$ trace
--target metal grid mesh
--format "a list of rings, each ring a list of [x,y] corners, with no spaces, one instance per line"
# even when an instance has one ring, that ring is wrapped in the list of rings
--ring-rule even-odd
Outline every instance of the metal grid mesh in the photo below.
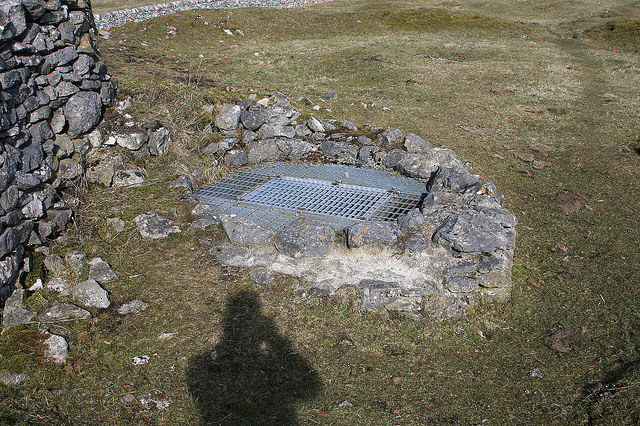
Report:
[[[303,166],[275,163],[265,167],[239,173],[229,178],[222,179],[196,192],[196,196],[202,201],[216,205],[226,214],[238,214],[276,230],[280,229],[287,223],[301,215],[310,216],[321,220],[338,229],[346,227],[360,221],[372,220],[379,221],[392,221],[416,206],[423,195],[424,185],[412,179],[394,177],[387,173],[374,170],[332,165],[321,165]]]
[[[198,196],[206,198],[215,198],[235,200],[248,192],[270,180],[273,177],[254,173],[247,171],[235,175],[229,178],[223,178],[197,191]]]
[[[317,214],[325,216],[333,216],[361,220],[369,220],[374,213],[393,195],[382,189],[343,184],[319,180],[290,177],[275,177],[238,200],[249,203],[262,206],[277,207],[284,209]],[[388,220],[383,213],[380,220]]]

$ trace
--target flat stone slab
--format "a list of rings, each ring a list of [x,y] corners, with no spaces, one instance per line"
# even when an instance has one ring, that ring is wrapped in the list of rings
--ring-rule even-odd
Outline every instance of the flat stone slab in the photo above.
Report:
[[[111,305],[107,291],[103,289],[97,281],[90,279],[75,285],[72,291],[72,298],[80,302],[87,307],[103,308],[107,308]]]

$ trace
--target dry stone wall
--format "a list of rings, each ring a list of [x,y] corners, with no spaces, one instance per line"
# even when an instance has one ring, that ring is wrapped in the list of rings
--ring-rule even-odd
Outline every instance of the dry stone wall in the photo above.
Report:
[[[104,30],[131,22],[139,22],[160,16],[182,11],[197,9],[229,9],[245,7],[259,7],[282,8],[297,7],[306,6],[330,0],[179,0],[174,2],[144,6],[136,8],[113,11],[100,14],[96,14],[96,23],[99,29]]]
[[[0,304],[5,302],[21,273],[29,270],[29,263],[24,260],[25,248],[40,244],[64,230],[72,215],[72,211],[61,199],[60,193],[83,174],[85,157],[102,143],[100,133],[94,130],[101,118],[104,108],[113,102],[117,84],[109,75],[95,44],[95,24],[89,0],[2,0],[0,9]]]

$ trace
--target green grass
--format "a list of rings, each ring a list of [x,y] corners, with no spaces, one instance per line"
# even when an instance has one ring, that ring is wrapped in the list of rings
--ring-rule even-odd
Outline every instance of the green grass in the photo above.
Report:
[[[18,390],[2,389],[1,411],[6,422],[143,423],[196,423],[203,420],[232,424],[296,417],[302,423],[495,423],[573,423],[630,424],[640,421],[640,301],[639,196],[640,158],[637,152],[638,54],[634,39],[639,18],[637,2],[476,2],[372,1],[337,1],[305,9],[275,10],[192,11],[113,29],[111,38],[99,46],[112,74],[120,80],[120,96],[133,95],[137,114],[169,124],[177,141],[169,155],[156,161],[128,159],[145,168],[153,182],[144,188],[109,190],[93,187],[83,194],[76,229],[56,251],[72,250],[88,237],[84,250],[109,261],[122,279],[109,285],[115,307],[136,297],[151,303],[148,311],[122,318],[111,308],[90,321],[51,328],[69,339],[71,358],[64,368],[41,364],[26,350],[15,352],[20,330],[10,330],[0,342],[1,368],[27,372],[31,379]],[[331,109],[317,114],[381,127],[396,126],[452,148],[484,178],[494,181],[506,197],[506,205],[519,219],[512,301],[502,305],[483,305],[461,320],[442,322],[359,312],[357,294],[348,289],[334,299],[296,297],[297,282],[281,277],[270,291],[260,291],[253,286],[245,271],[213,265],[199,239],[225,240],[221,230],[200,231],[189,228],[190,206],[165,184],[179,173],[203,167],[210,176],[223,172],[196,154],[203,143],[202,104],[282,91],[295,101],[302,96]],[[143,241],[133,226],[133,216],[157,208],[181,225],[183,232],[161,241]],[[574,351],[561,355],[544,346],[545,337],[563,325],[582,328],[582,344]],[[138,398],[157,389],[173,402],[166,411],[149,411],[120,399],[130,392]],[[106,224],[106,217],[123,217],[129,228],[115,236]],[[550,164],[539,170],[516,158],[517,153],[529,153]],[[131,356],[155,354],[147,366],[131,366]],[[325,105],[318,96],[329,89],[337,91],[339,99]],[[567,215],[560,207],[576,199],[581,208]],[[226,37],[221,28],[241,29],[246,36]],[[531,149],[535,143],[552,147],[546,155]],[[246,308],[261,304],[261,314],[247,316]],[[460,129],[490,128],[491,136]],[[528,375],[535,366],[542,370],[543,379]],[[300,102],[296,107],[306,115],[314,112]],[[426,55],[458,61],[442,63],[431,60]],[[167,34],[169,24],[179,29],[175,37]],[[120,5],[94,2],[96,9]],[[337,408],[346,399],[353,405]],[[209,357],[215,348],[218,360]]]

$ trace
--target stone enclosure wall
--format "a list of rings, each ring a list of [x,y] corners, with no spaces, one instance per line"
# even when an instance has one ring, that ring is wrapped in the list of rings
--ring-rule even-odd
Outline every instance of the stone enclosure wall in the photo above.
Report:
[[[87,155],[102,143],[99,133],[92,132],[101,119],[104,108],[113,102],[117,84],[109,75],[95,44],[95,24],[89,0],[1,0],[0,5],[0,271],[0,303],[4,303],[21,274],[30,270],[29,262],[25,260],[25,249],[30,246],[37,246],[64,230],[72,215],[72,211],[62,200],[61,193],[84,173],[83,165]]]

